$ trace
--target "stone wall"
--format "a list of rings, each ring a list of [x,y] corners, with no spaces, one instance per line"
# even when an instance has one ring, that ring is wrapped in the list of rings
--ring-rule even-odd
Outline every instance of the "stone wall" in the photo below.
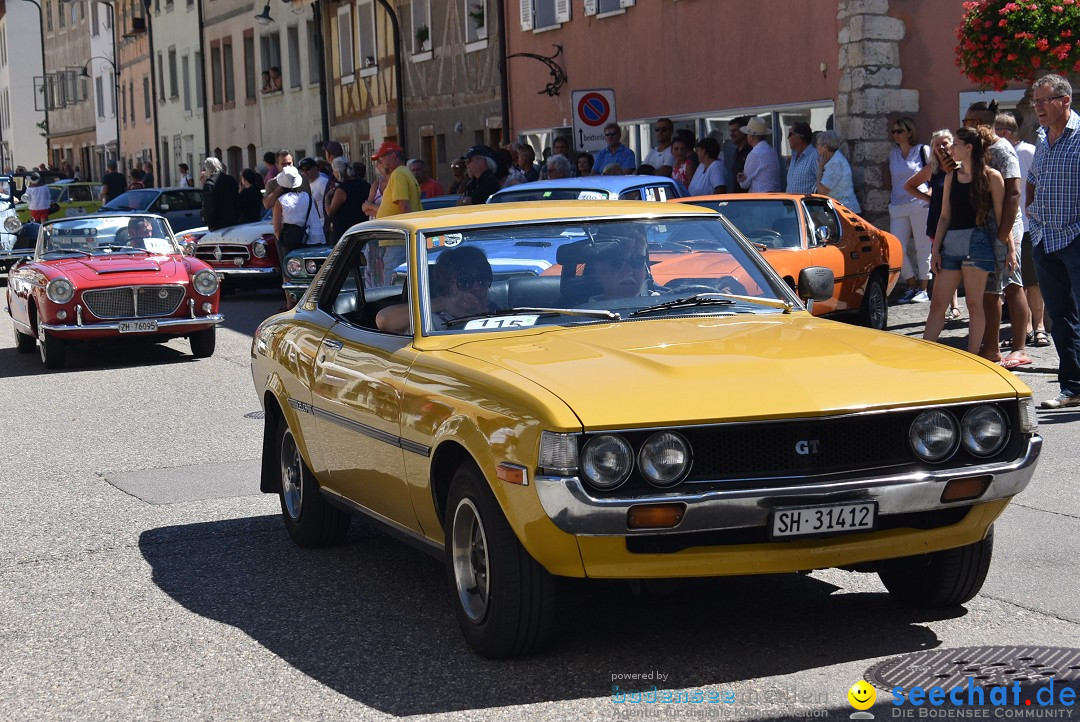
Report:
[[[840,77],[834,124],[836,129],[847,142],[847,153],[852,166],[854,185],[865,217],[877,225],[888,228],[888,155],[893,146],[889,136],[890,116],[916,114],[920,107],[918,90],[902,88],[899,42],[905,35],[905,23],[888,15],[889,0],[838,0],[838,32]]]

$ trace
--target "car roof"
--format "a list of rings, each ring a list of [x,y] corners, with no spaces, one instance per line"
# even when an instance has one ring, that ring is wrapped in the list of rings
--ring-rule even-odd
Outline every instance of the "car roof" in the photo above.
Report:
[[[523,190],[566,189],[584,190],[595,189],[618,193],[630,188],[634,188],[646,185],[656,185],[661,184],[675,186],[675,182],[670,178],[653,175],[639,175],[605,176],[593,176],[537,181],[518,184],[500,190],[497,194],[518,192]]]
[[[701,201],[780,200],[793,200],[807,198],[817,198],[836,201],[830,197],[820,194],[765,193],[730,193],[728,194],[716,194],[686,197],[673,199],[673,202],[691,204]]]
[[[604,219],[664,217],[685,217],[691,215],[711,215],[715,212],[707,208],[681,204],[677,206],[647,201],[574,201],[537,201],[459,206],[390,216],[360,224],[355,227],[367,230],[379,228],[393,228],[415,231],[539,221],[563,221],[583,222]]]

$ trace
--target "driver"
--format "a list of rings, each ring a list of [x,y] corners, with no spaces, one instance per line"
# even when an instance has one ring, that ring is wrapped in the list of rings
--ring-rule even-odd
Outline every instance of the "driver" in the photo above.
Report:
[[[461,246],[441,252],[430,274],[432,330],[444,330],[448,321],[487,312],[492,309],[488,294],[493,278],[493,272],[484,252],[475,246]],[[382,331],[397,333],[410,332],[409,303],[401,303],[381,309],[376,317],[376,326]]]
[[[589,264],[595,279],[601,286],[603,293],[590,300],[606,300],[657,295],[647,288],[648,270],[647,241],[643,236],[618,238],[606,243],[607,247]]]
[[[128,236],[126,244],[136,248],[146,248],[145,243],[140,239],[150,238],[152,235],[152,224],[148,218],[136,217],[130,220],[127,228],[128,232]]]

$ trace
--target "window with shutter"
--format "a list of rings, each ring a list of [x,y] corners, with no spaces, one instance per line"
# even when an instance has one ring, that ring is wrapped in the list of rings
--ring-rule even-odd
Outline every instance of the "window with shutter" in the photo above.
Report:
[[[521,29],[524,31],[528,31],[533,29],[533,0],[519,0]]]
[[[570,0],[554,0],[554,7],[555,23],[562,23],[569,22],[571,18],[571,4]]]
[[[591,16],[597,14],[597,0],[584,0],[584,16]]]
[[[619,0],[621,8],[625,8],[630,7],[635,5],[636,0]]]

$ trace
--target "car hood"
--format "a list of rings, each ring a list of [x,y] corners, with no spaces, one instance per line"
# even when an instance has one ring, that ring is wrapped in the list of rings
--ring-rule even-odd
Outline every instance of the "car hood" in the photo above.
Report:
[[[545,331],[528,336],[516,334],[468,342],[452,350],[485,364],[496,364],[544,387],[565,401],[588,429],[617,428],[822,415],[869,409],[944,403],[948,401],[1015,396],[1027,388],[989,362],[953,348],[798,314],[794,317],[782,315],[690,318],[627,322]]]
[[[242,243],[257,240],[264,234],[274,234],[272,221],[258,221],[251,223],[243,224],[220,229],[207,233],[198,240],[198,246],[213,245],[224,242],[229,243]]]
[[[147,276],[164,281],[179,275],[186,278],[188,274],[181,260],[170,256],[149,256],[117,255],[115,256],[72,259],[53,264],[54,268],[62,272],[72,280],[79,279],[90,285],[96,285],[104,283],[111,285],[129,283],[131,279],[116,280],[120,277],[137,273],[141,281]]]

